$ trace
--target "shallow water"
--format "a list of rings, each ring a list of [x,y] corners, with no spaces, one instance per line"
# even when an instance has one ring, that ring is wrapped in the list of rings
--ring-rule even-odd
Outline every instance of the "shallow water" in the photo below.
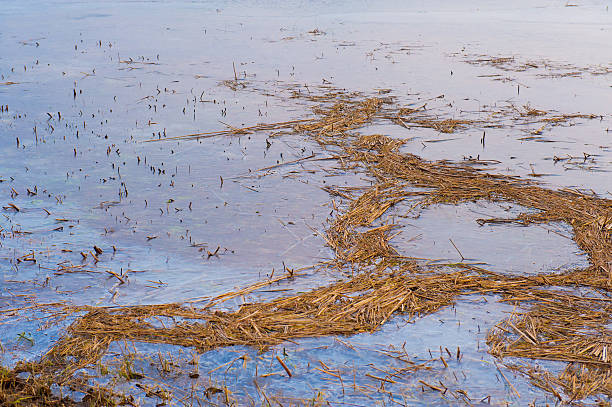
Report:
[[[308,92],[326,84],[370,94],[386,88],[399,104],[423,105],[443,117],[487,120],[492,106],[525,106],[565,114],[597,114],[597,119],[573,119],[560,126],[549,126],[531,138],[538,125],[512,123],[506,116],[500,129],[477,126],[446,135],[427,129],[378,124],[361,130],[365,133],[381,133],[409,140],[403,149],[428,159],[462,160],[469,157],[493,161],[487,171],[533,176],[548,186],[582,188],[607,196],[612,190],[611,112],[612,74],[592,74],[612,62],[611,36],[612,18],[605,3],[585,2],[576,7],[565,7],[565,2],[538,2],[447,4],[440,2],[317,2],[58,1],[9,1],[0,10],[0,105],[9,105],[0,117],[0,201],[18,206],[20,211],[5,210],[0,218],[0,283],[3,308],[20,304],[19,294],[34,294],[38,300],[96,305],[168,303],[217,295],[262,279],[284,269],[308,266],[334,257],[321,236],[330,218],[330,198],[321,186],[367,184],[362,175],[339,171],[328,161],[306,162],[254,173],[250,171],[316,154],[318,159],[331,155],[311,140],[298,135],[257,134],[249,136],[143,143],[147,140],[309,117],[311,104],[289,97],[292,89]],[[403,231],[394,241],[402,254],[412,257],[486,263],[491,270],[524,275],[585,266],[586,259],[571,239],[571,229],[563,225],[530,226],[500,225],[477,226],[476,218],[516,215],[520,209],[476,203],[457,207],[433,206],[399,220]],[[2,344],[33,359],[50,345],[59,330],[36,331],[36,324],[12,323],[0,336]],[[484,389],[495,387],[499,398],[520,405],[509,388],[489,382],[498,369],[489,363],[472,362],[465,391],[486,395]],[[413,343],[422,357],[431,322],[424,321],[393,331],[389,328],[367,339],[388,344]],[[307,272],[308,276],[276,287],[294,292],[325,284],[338,276]],[[313,349],[333,343],[333,339],[302,340],[293,358],[302,367]],[[469,64],[480,55],[515,57],[516,65]],[[436,331],[460,345],[474,340],[443,323]],[[308,385],[323,389],[322,383],[307,375],[289,393],[306,396]],[[546,395],[529,387],[525,378],[515,377],[512,383],[544,404]],[[505,309],[490,300],[484,308],[497,316],[488,323],[489,328]],[[529,61],[552,66],[516,72],[516,66]],[[223,363],[224,349],[216,356],[202,355],[201,364]],[[246,88],[234,90],[219,84],[236,76]],[[341,351],[324,356],[340,365],[349,357]],[[248,393],[247,383],[237,378],[232,391]],[[256,298],[272,298],[286,291],[259,292]],[[34,250],[37,263],[16,260]],[[31,332],[35,346],[19,337],[20,332]],[[375,363],[374,356],[366,352],[359,363]],[[284,383],[272,380],[271,389],[286,390]],[[93,244],[104,250],[93,263]],[[105,270],[127,277],[124,285]],[[580,76],[549,77],[577,70]],[[79,266],[62,272],[57,264]],[[328,395],[338,391],[337,385],[329,385]],[[471,302],[460,302],[459,307],[475,307]],[[426,320],[444,319],[439,312]]]

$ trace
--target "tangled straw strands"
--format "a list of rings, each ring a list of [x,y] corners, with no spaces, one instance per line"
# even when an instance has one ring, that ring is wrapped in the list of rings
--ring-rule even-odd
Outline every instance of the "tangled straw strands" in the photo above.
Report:
[[[535,385],[551,392],[562,400],[561,393],[565,393],[573,400],[579,400],[598,393],[612,396],[612,356],[608,353],[612,342],[612,332],[606,327],[612,320],[612,299],[597,297],[586,298],[563,293],[540,290],[532,293],[534,301],[530,309],[513,315],[498,324],[489,333],[487,339],[491,354],[501,358],[513,357],[568,362],[567,366],[557,377],[548,372],[518,365],[509,366],[528,375]]]
[[[192,347],[205,351],[221,347],[240,345],[256,346],[261,349],[297,338],[336,335],[350,335],[361,332],[372,332],[398,312],[411,319],[434,312],[452,303],[457,295],[464,293],[513,293],[517,290],[542,285],[557,277],[536,276],[528,278],[503,276],[467,266],[460,271],[424,273],[415,263],[403,262],[400,270],[359,274],[347,280],[290,297],[284,297],[268,302],[246,304],[234,313],[191,308],[173,304],[106,308],[92,308],[68,328],[69,335],[50,350],[39,367],[59,364],[72,365],[71,370],[76,370],[96,362],[112,341],[125,340],[170,344]]]

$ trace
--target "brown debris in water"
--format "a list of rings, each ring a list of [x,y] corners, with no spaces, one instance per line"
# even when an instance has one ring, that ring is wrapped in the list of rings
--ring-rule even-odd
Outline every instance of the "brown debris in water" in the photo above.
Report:
[[[40,380],[31,380],[19,378],[15,372],[0,368],[0,405],[6,406],[15,405],[26,405],[63,406],[72,406],[76,404],[68,398],[61,399],[53,395],[50,388],[50,384]]]
[[[579,400],[595,394],[602,394],[612,397],[612,375],[610,369],[612,358],[609,351],[612,341],[612,333],[608,327],[612,319],[612,303],[609,298],[596,295],[588,296],[579,296],[566,293],[544,290],[536,290],[528,293],[521,293],[521,301],[525,301],[525,296],[532,296],[533,305],[524,311],[513,315],[496,325],[489,333],[487,339],[491,354],[500,358],[513,357],[568,362],[567,367],[557,376],[523,366],[510,366],[528,375],[535,385],[551,392],[560,398],[561,392],[569,395],[571,400]]]
[[[572,64],[542,59],[538,60],[533,60],[521,59],[514,56],[498,56],[458,53],[453,55],[462,58],[463,62],[471,65],[482,66],[487,66],[507,72],[515,72],[517,73],[531,71],[535,71],[538,78],[550,78],[579,77],[585,74],[596,76],[607,75],[612,73],[612,66],[600,65],[577,66]],[[487,75],[498,80],[494,75]]]
[[[559,376],[518,365],[516,370],[530,377],[534,384],[568,401],[599,394],[611,395],[610,375],[611,359],[607,352],[612,333],[606,328],[612,308],[608,295],[612,282],[612,201],[569,190],[551,190],[525,179],[488,173],[469,165],[441,161],[431,162],[400,150],[403,142],[381,135],[360,135],[352,131],[381,118],[429,127],[441,132],[448,132],[472,122],[418,118],[418,108],[389,114],[388,98],[371,98],[363,100],[347,100],[314,109],[318,118],[187,136],[187,138],[289,128],[312,137],[325,148],[341,151],[342,160],[358,166],[373,178],[373,186],[346,192],[330,189],[349,201],[327,231],[326,240],[335,253],[337,269],[353,272],[350,278],[304,293],[260,303],[246,304],[234,312],[215,311],[210,308],[197,309],[176,304],[106,308],[90,308],[68,328],[67,335],[37,362],[19,365],[16,370],[30,372],[32,377],[64,384],[73,382],[76,372],[99,361],[112,342],[125,340],[186,346],[203,351],[235,345],[250,345],[262,349],[298,338],[373,332],[396,314],[403,314],[410,319],[433,313],[451,304],[462,294],[497,294],[507,301],[524,308],[525,312],[501,322],[489,333],[488,342],[493,356],[554,360],[570,363]],[[588,254],[591,265],[583,270],[526,277],[506,276],[464,264],[442,269],[420,266],[397,253],[391,242],[397,225],[386,222],[377,225],[391,207],[409,198],[418,199],[421,207],[436,203],[455,204],[472,201],[512,202],[537,211],[520,215],[512,219],[481,219],[482,224],[502,221],[522,224],[564,222],[572,227],[577,245]],[[592,297],[580,297],[569,292],[551,291],[553,287],[589,287],[600,294]],[[527,116],[545,116],[537,110],[526,109]]]

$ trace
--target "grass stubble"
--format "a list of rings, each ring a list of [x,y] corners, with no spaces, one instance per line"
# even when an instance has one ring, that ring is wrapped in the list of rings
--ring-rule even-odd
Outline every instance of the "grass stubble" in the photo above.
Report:
[[[163,139],[184,139],[278,131],[305,134],[330,151],[343,169],[363,171],[371,177],[371,186],[354,188],[326,187],[328,193],[344,201],[323,237],[336,256],[326,267],[332,267],[346,276],[338,282],[306,292],[269,301],[244,304],[234,312],[220,311],[213,306],[279,281],[300,278],[292,269],[284,275],[219,297],[202,306],[178,304],[102,307],[62,307],[63,314],[79,315],[59,341],[36,362],[19,362],[14,369],[0,372],[0,404],[90,405],[133,404],[134,400],[101,385],[93,385],[80,371],[98,364],[112,343],[128,341],[178,345],[204,351],[239,345],[253,346],[261,350],[304,337],[343,336],[373,332],[398,314],[410,321],[452,305],[462,294],[494,294],[515,307],[514,313],[491,329],[487,337],[489,352],[511,369],[529,378],[531,383],[569,404],[590,397],[612,396],[612,380],[610,376],[612,335],[607,326],[612,318],[612,300],[609,295],[612,284],[612,201],[571,189],[550,190],[529,179],[489,173],[470,162],[427,161],[402,150],[403,141],[382,135],[361,135],[357,130],[375,121],[391,121],[404,127],[427,127],[446,134],[474,124],[471,120],[444,119],[429,115],[426,108],[396,108],[391,98],[331,92],[328,96],[313,96],[315,118],[307,119]],[[410,201],[412,210],[434,204],[455,204],[480,201],[511,202],[531,210],[510,219],[479,219],[479,223],[514,223],[522,225],[564,222],[572,227],[574,241],[588,256],[591,264],[584,269],[517,277],[494,272],[466,263],[435,265],[405,257],[395,250],[391,241],[400,226],[384,215],[399,202]],[[86,394],[79,403],[50,392],[53,384]],[[563,362],[566,366],[559,374],[536,367],[539,360]],[[544,112],[526,107],[520,116],[551,122]],[[421,381],[422,389],[447,394],[446,387]],[[211,392],[230,404],[229,391],[209,387]],[[270,405],[270,399],[255,381],[256,389]],[[592,294],[577,295],[575,288],[588,288]],[[334,377],[334,371],[323,363],[320,370]],[[554,116],[553,124],[564,122],[563,116]],[[284,399],[288,405],[297,404],[296,399]],[[402,374],[412,374],[420,369],[408,369]],[[279,359],[289,377],[291,370]],[[127,379],[135,379],[128,368]],[[164,392],[147,389],[158,396]]]

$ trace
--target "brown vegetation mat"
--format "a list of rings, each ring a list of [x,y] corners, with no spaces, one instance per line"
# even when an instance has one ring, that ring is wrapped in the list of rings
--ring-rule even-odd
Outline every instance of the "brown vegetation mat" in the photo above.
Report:
[[[115,394],[111,391],[107,389],[100,389],[83,384],[80,388],[85,390],[85,394],[79,403],[67,396],[63,397],[53,394],[51,389],[53,385],[58,383],[54,380],[54,376],[31,376],[28,378],[20,378],[15,371],[10,371],[2,369],[0,372],[0,406],[47,406],[51,407],[90,406],[107,406],[116,405],[118,400],[124,399],[121,395]],[[72,385],[75,390],[76,388],[75,384],[81,382],[74,379]]]
[[[327,189],[346,201],[327,233],[326,241],[335,252],[338,270],[352,273],[350,278],[306,293],[262,303],[246,304],[234,312],[215,311],[209,307],[197,309],[176,304],[109,308],[90,308],[68,328],[67,335],[36,363],[22,364],[16,369],[61,384],[71,383],[77,371],[98,361],[113,341],[128,340],[189,346],[202,351],[233,345],[251,345],[262,348],[298,338],[372,332],[397,313],[412,318],[432,313],[452,303],[462,294],[497,294],[526,310],[497,325],[487,340],[494,356],[554,360],[570,363],[559,376],[524,366],[514,367],[532,378],[534,384],[568,401],[599,394],[611,395],[610,362],[607,347],[612,336],[607,326],[612,305],[608,295],[612,282],[612,201],[570,190],[554,191],[517,177],[490,174],[470,165],[445,162],[431,162],[401,151],[402,141],[379,135],[364,136],[352,131],[382,117],[401,120],[415,111],[400,109],[392,115],[388,99],[371,98],[363,100],[348,100],[314,109],[319,118],[291,124],[295,131],[309,135],[326,148],[341,152],[339,162],[345,168],[359,168],[373,177],[373,186],[359,189]],[[589,256],[591,264],[587,269],[558,274],[545,274],[529,277],[516,277],[493,273],[465,264],[435,268],[420,266],[396,251],[390,243],[397,225],[383,221],[385,212],[407,198],[415,200],[413,207],[439,203],[453,204],[480,200],[513,202],[536,211],[522,214],[513,219],[480,219],[479,223],[513,222],[525,225],[532,223],[565,222],[573,227],[575,241]],[[432,119],[427,125],[439,131],[469,123]],[[570,291],[552,291],[560,287],[590,287],[595,294],[581,297]],[[284,128],[288,124],[283,123],[265,129]]]
[[[465,63],[478,66],[487,66],[508,72],[517,72],[536,71],[537,77],[544,78],[579,77],[586,74],[594,76],[609,75],[612,71],[612,66],[600,65],[578,66],[572,64],[546,60],[530,60],[522,59],[512,56],[498,56],[467,54],[453,54],[462,58]]]
[[[612,300],[595,295],[591,296],[576,296],[565,293],[539,290],[531,292],[519,294],[521,301],[525,301],[525,297],[531,295],[535,300],[532,307],[514,315],[498,324],[487,336],[491,354],[500,357],[516,357],[567,362],[567,367],[557,376],[545,371],[518,365],[514,366],[517,370],[526,372],[535,384],[551,392],[561,399],[561,393],[569,394],[572,400],[579,400],[594,394],[604,394],[612,397],[612,378],[610,368],[612,357],[608,350],[612,342],[612,333],[607,326],[612,320]]]
[[[65,406],[72,406],[76,404],[68,398],[62,399],[52,395],[49,383],[39,380],[28,380],[19,378],[16,373],[2,369],[0,372],[0,405],[4,406],[15,405],[26,405]]]
[[[395,314],[404,315],[410,319],[432,313],[454,302],[458,295],[472,293],[501,294],[508,300],[516,303],[554,298],[577,302],[581,298],[566,294],[552,293],[537,288],[552,285],[577,284],[576,279],[582,277],[571,273],[564,275],[543,275],[531,277],[510,277],[467,266],[461,271],[424,273],[413,263],[404,262],[390,271],[361,274],[347,280],[302,294],[266,302],[243,305],[237,312],[224,312],[183,307],[176,304],[92,309],[69,327],[67,337],[58,342],[40,362],[19,366],[17,370],[26,371],[60,384],[71,383],[77,370],[95,364],[102,356],[112,342],[125,340],[153,343],[163,343],[192,347],[202,352],[221,347],[239,345],[256,346],[261,349],[297,338],[336,335],[350,335],[362,332],[372,332]],[[520,346],[504,347],[506,338],[502,335],[489,337],[493,354],[500,356],[520,356],[609,365],[609,360],[600,361],[597,348],[579,358],[566,353],[574,345],[571,341],[561,341],[554,347],[539,348]],[[539,336],[532,328],[523,330],[518,322],[515,329],[531,342]],[[581,300],[586,303],[601,302],[600,297]],[[568,319],[572,317],[572,308],[566,308]],[[609,318],[607,314],[599,313],[599,319]],[[589,341],[588,333],[581,340]],[[566,333],[561,333],[561,338],[567,338]]]

